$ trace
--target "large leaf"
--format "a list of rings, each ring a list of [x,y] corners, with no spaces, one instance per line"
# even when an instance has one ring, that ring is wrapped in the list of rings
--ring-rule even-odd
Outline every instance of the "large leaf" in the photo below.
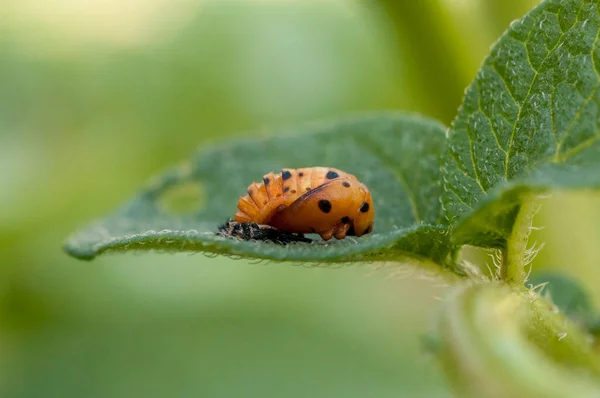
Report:
[[[265,138],[233,142],[202,150],[190,161],[156,178],[135,198],[115,213],[77,233],[67,241],[66,250],[75,257],[88,260],[103,252],[148,249],[179,251],[198,251],[279,260],[302,261],[324,261],[397,260],[407,255],[425,257],[441,264],[449,250],[447,227],[439,225],[443,218],[439,198],[441,193],[440,178],[441,159],[446,148],[445,126],[424,118],[395,113],[384,113],[313,126],[292,134],[282,132]],[[332,166],[354,174],[370,188],[373,196],[376,215],[374,233],[358,238],[347,238],[342,241],[299,243],[283,246],[271,243],[245,241],[214,235],[219,225],[234,214],[238,198],[252,181],[258,180],[269,171],[278,171],[285,167],[295,168],[307,166]]]
[[[550,189],[599,187],[600,181],[599,90],[600,50],[597,46],[600,22],[598,0],[547,0],[511,26],[495,45],[469,88],[449,134],[449,151],[444,167],[444,191],[442,199],[446,216],[455,229],[456,242],[501,248],[511,229],[520,204],[526,196]]]

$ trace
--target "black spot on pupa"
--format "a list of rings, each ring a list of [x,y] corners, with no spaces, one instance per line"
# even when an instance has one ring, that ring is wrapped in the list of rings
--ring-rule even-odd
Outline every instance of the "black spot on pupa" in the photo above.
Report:
[[[248,189],[247,192],[248,195],[252,195],[253,191],[250,189]]]
[[[305,176],[304,175],[304,173],[303,172],[299,172],[298,176],[299,175],[301,177]]]
[[[346,235],[349,236],[355,236],[356,234],[355,229],[353,224],[352,224]]]
[[[332,206],[330,201],[326,199],[322,199],[318,201],[318,206],[321,211],[325,213],[329,213],[331,210]]]
[[[285,193],[287,193],[290,189],[290,187],[285,187],[283,191]]]
[[[296,193],[296,190],[291,190],[291,193],[294,194]]]
[[[265,177],[264,176],[263,181],[264,185],[268,185],[270,181],[269,178]]]
[[[310,187],[306,187],[306,191],[310,191],[311,188]]]
[[[290,171],[286,170],[285,170],[281,172],[282,179],[283,181],[288,180],[292,175]]]
[[[343,186],[347,188],[351,186],[349,182],[345,181],[342,183]]]
[[[328,179],[334,179],[340,176],[339,175],[337,172],[329,170],[325,177]]]
[[[363,202],[363,203],[360,208],[360,212],[365,213],[369,211],[369,204],[367,202]]]
[[[344,224],[348,224],[350,222],[350,218],[348,216],[344,216],[341,220],[342,223]]]

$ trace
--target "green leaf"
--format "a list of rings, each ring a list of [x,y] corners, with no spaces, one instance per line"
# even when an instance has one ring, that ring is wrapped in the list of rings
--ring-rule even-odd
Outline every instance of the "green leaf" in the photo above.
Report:
[[[382,260],[397,260],[407,256],[422,257],[441,264],[450,250],[447,227],[440,225],[443,218],[439,198],[441,193],[440,178],[441,159],[446,149],[445,127],[435,121],[399,113],[382,113],[311,126],[292,134],[282,132],[264,138],[237,141],[202,150],[188,162],[156,178],[136,197],[115,213],[75,234],[66,244],[66,251],[77,258],[87,259],[108,251],[146,250],[193,251],[277,260],[316,262]],[[235,213],[238,198],[252,181],[258,180],[269,171],[278,171],[285,167],[294,168],[319,165],[339,168],[355,175],[368,186],[373,196],[376,215],[374,233],[358,238],[347,238],[341,241],[298,243],[283,246],[271,243],[244,241],[215,235],[218,226]]]
[[[461,397],[538,397],[542,398],[583,397],[596,397],[600,395],[600,358],[595,354],[589,337],[561,314],[554,311],[552,305],[542,298],[523,288],[515,289],[503,284],[490,283],[459,286],[440,311],[437,325],[438,343],[438,353],[449,380]]]
[[[493,47],[466,93],[463,103],[449,133],[449,150],[444,166],[444,191],[442,200],[446,217],[455,228],[454,242],[487,247],[504,247],[523,199],[534,194],[560,188],[596,188],[600,186],[599,93],[600,48],[598,44],[600,21],[599,0],[548,0],[514,23]]]

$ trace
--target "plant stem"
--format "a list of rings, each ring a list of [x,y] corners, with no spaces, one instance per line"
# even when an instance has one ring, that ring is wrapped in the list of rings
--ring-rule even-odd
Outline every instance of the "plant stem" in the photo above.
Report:
[[[501,279],[513,285],[524,285],[527,275],[525,268],[530,259],[527,250],[528,240],[531,230],[533,219],[539,209],[539,203],[536,196],[526,197],[521,205],[511,233],[507,240],[507,244],[503,254],[503,259],[500,271],[500,275]]]

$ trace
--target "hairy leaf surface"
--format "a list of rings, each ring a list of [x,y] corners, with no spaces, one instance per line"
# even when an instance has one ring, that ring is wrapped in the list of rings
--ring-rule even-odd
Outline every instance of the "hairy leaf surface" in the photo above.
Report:
[[[65,248],[71,255],[88,260],[103,252],[148,249],[175,251],[194,251],[278,260],[311,262],[388,260],[399,259],[406,255],[422,257],[441,263],[449,251],[447,227],[440,225],[443,219],[439,198],[441,193],[441,159],[446,148],[445,126],[424,118],[398,113],[382,113],[311,126],[296,132],[282,132],[260,139],[251,139],[222,144],[199,151],[190,161],[156,178],[136,197],[116,212],[80,231],[69,239]],[[222,237],[215,234],[219,225],[234,214],[239,196],[244,194],[248,185],[270,171],[278,172],[283,168],[297,168],[311,166],[330,166],[354,174],[369,187],[373,196],[376,216],[374,232],[364,237],[325,242],[317,238],[311,243],[297,243],[284,246],[271,243],[248,241]]]
[[[597,188],[600,184],[600,136],[599,90],[600,50],[598,43],[600,28],[599,0],[547,0],[511,26],[493,47],[473,82],[468,88],[462,105],[450,131],[448,156],[445,161],[443,202],[446,217],[456,229],[455,238],[457,242],[490,247],[501,247],[511,230],[515,215],[524,196],[557,188]]]

